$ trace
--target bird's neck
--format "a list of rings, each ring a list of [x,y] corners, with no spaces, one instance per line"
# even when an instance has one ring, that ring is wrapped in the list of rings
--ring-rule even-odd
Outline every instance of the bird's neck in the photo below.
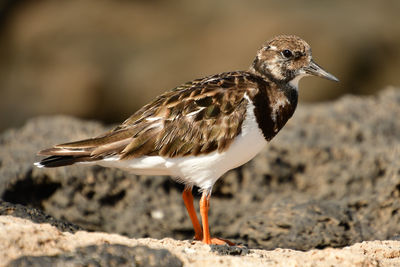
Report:
[[[284,79],[280,79],[276,77],[272,74],[268,72],[261,72],[257,67],[256,60],[249,68],[248,72],[261,78],[267,83],[270,84],[270,87],[274,87],[278,90],[283,92],[286,96],[291,105],[295,107],[297,106],[298,96],[298,84],[300,79],[307,75],[287,75]]]
[[[268,141],[272,139],[292,116],[297,106],[298,98],[297,86],[296,86],[288,81],[274,80],[266,76],[261,75],[256,72],[251,71],[251,69],[248,71],[257,76],[264,81],[258,84],[258,91],[251,98],[255,107],[255,116],[258,124],[266,140]]]

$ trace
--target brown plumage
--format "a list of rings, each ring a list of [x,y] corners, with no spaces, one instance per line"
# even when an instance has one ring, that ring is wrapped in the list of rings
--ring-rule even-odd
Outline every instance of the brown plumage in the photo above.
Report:
[[[71,156],[65,163],[73,163],[79,161],[98,160],[108,156],[119,154],[123,160],[136,157],[156,155],[172,157],[203,154],[217,150],[222,151],[226,149],[240,132],[241,125],[245,117],[247,99],[242,98],[249,84],[257,88],[256,82],[245,79],[252,75],[245,72],[230,72],[199,79],[182,85],[158,97],[151,103],[140,109],[123,123],[109,132],[98,137],[85,140],[57,145],[52,148],[40,151],[39,154],[56,156],[53,160],[61,160],[60,156]],[[49,160],[42,163],[50,163]]]

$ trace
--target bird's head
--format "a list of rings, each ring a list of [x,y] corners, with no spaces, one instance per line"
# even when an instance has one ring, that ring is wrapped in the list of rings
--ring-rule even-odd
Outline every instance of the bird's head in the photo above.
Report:
[[[252,71],[259,75],[264,76],[275,81],[289,82],[296,87],[300,78],[310,75],[318,76],[333,81],[339,81],[336,77],[326,71],[312,60],[311,47],[306,42],[297,36],[289,35],[282,35],[276,37],[264,44],[258,52],[256,57],[250,69]]]

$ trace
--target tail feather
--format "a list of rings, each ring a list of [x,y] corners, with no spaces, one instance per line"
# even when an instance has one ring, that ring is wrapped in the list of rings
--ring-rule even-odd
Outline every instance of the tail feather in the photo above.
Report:
[[[39,151],[37,155],[49,156],[34,164],[38,167],[57,167],[71,165],[80,162],[87,162],[100,160],[106,157],[117,154],[122,151],[131,141],[135,129],[119,129],[121,130],[112,131],[101,136],[94,138],[56,145],[50,148]]]
[[[93,149],[68,149],[60,147],[54,147],[48,149],[42,150],[38,152],[38,155],[50,156],[45,158],[38,162],[34,163],[34,165],[40,168],[46,167],[47,168],[57,167],[71,165],[78,162],[86,162],[98,160],[100,156],[94,156],[90,154]]]
[[[36,162],[35,165],[36,166],[40,168],[46,167],[47,168],[57,167],[71,165],[77,162],[80,162],[85,161],[82,157],[72,156],[51,156],[41,160],[40,162]]]

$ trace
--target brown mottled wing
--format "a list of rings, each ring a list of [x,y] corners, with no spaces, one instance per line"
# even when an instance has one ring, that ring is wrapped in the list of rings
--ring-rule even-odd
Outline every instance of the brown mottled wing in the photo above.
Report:
[[[134,158],[146,155],[156,155],[168,157],[174,157],[203,154],[217,150],[221,152],[227,149],[241,130],[241,126],[245,117],[247,100],[243,97],[246,89],[246,73],[238,72],[231,72],[192,81],[163,94],[150,103],[139,110],[123,123],[111,131],[96,138],[59,145],[52,149],[52,153],[40,153],[47,155],[56,155],[54,149],[69,151],[75,150],[78,154],[85,150],[86,156],[97,159],[119,154],[122,158]]]
[[[218,76],[214,76],[188,83],[162,95],[151,104],[140,110],[119,127],[146,129],[138,137],[134,137],[131,143],[121,153],[123,158],[133,158],[145,155],[158,155],[168,157],[195,155],[212,152],[217,150],[221,152],[228,148],[234,139],[240,132],[242,123],[245,117],[247,99],[242,98],[246,89],[241,84],[240,73],[228,73]]]

